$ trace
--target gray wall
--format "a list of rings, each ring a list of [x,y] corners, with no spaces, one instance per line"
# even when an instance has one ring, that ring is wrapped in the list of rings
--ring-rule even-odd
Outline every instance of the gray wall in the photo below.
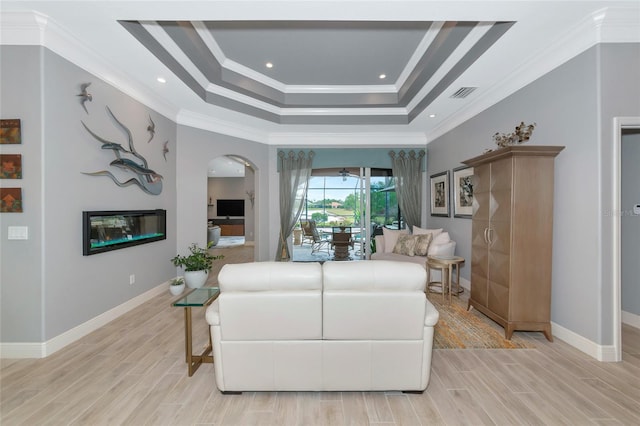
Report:
[[[25,213],[2,215],[2,286],[1,317],[3,342],[43,342],[61,334],[153,288],[174,276],[175,269],[169,261],[176,249],[175,124],[97,78],[44,48],[1,46],[0,51],[2,58],[2,116],[23,119],[23,143],[19,151],[23,154],[24,179],[16,185],[23,187]],[[167,209],[167,240],[86,257],[82,255],[82,210],[126,210],[131,209]],[[126,136],[105,112],[107,104],[132,133],[136,148],[148,161],[150,167],[163,176],[164,188],[159,196],[148,195],[136,186],[119,187],[107,177],[92,177],[81,173],[107,169],[114,158],[112,151],[101,149],[101,144],[90,136],[81,124],[81,119],[95,132],[107,139],[127,146]],[[10,224],[27,225],[30,232],[29,241],[6,241],[6,227]],[[77,95],[83,82],[91,82],[92,102],[87,102],[88,114],[83,111]],[[149,114],[156,123],[156,135],[152,143],[147,143]],[[162,155],[162,142],[169,140],[170,153],[165,161]],[[130,274],[136,275],[135,285],[128,284]]]
[[[40,78],[42,65],[43,47],[24,47],[0,46],[0,114],[3,119],[20,118],[22,126],[22,145],[0,145],[0,152],[10,154],[22,154],[23,170],[23,178],[19,180],[0,180],[1,187],[21,187],[24,204],[24,213],[0,213],[0,337],[3,342],[39,342],[43,340],[43,331],[42,326],[44,314],[42,307],[44,293],[42,285],[43,265],[43,214],[41,201],[42,193],[42,169],[44,141],[42,119],[42,86]],[[29,240],[7,240],[7,226],[28,226]]]
[[[598,49],[599,61],[600,84],[598,88],[601,97],[599,126],[601,141],[599,166],[602,172],[600,186],[601,203],[599,212],[600,224],[602,230],[601,283],[600,291],[602,323],[600,331],[606,343],[610,343],[612,339],[610,331],[613,326],[613,280],[614,260],[611,248],[613,244],[614,231],[612,211],[616,208],[613,201],[614,191],[614,179],[618,179],[613,170],[613,133],[613,117],[640,117],[640,44],[634,44],[604,44]]]
[[[602,229],[604,207],[612,204],[602,195],[611,193],[612,183],[611,179],[612,121],[615,116],[640,116],[638,78],[640,67],[637,44],[602,44],[586,51],[453,130],[428,144],[428,175],[460,166],[461,161],[480,154],[487,148],[496,148],[491,138],[495,132],[510,133],[519,122],[538,123],[529,145],[561,145],[567,148],[556,157],[552,300],[552,321],[598,344],[612,344],[612,298],[610,246],[611,232]],[[428,217],[427,224],[430,228],[445,227],[458,243],[457,253],[469,260],[471,254],[470,241],[471,225],[468,219]],[[468,261],[462,272],[464,278],[469,278],[470,266]]]
[[[276,173],[269,162],[269,147],[266,145],[187,126],[178,126],[178,139],[177,162],[179,171],[177,175],[178,202],[178,250],[186,250],[189,244],[195,242],[202,245],[206,244],[208,185],[207,167],[210,160],[223,155],[232,155],[239,156],[247,160],[255,172],[255,206],[253,210],[249,208],[245,213],[252,212],[254,221],[252,225],[255,236],[255,246],[254,259],[259,260],[271,260],[275,258],[270,252],[270,237],[271,229],[278,226],[279,221],[273,222],[272,215],[277,215],[277,196],[269,196],[277,193],[269,192],[271,173]],[[252,183],[245,182],[246,188],[254,187]],[[271,249],[275,252],[275,246]]]
[[[640,265],[638,253],[640,253],[640,215],[633,215],[633,206],[640,203],[640,128],[623,132],[621,152],[621,265],[621,282],[622,310],[640,316]]]

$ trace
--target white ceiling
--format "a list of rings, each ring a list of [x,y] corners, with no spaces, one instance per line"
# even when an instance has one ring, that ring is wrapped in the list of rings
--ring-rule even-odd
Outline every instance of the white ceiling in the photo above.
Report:
[[[437,137],[598,42],[640,42],[640,1],[370,1],[366,0],[248,1],[19,1],[3,0],[0,9],[0,44],[42,44],[179,123],[276,145],[300,144],[330,145],[337,137],[352,144],[422,144]],[[451,98],[462,87],[476,88],[466,98]],[[524,121],[534,122],[536,117],[522,117]],[[159,76],[167,80],[164,84],[157,82]]]

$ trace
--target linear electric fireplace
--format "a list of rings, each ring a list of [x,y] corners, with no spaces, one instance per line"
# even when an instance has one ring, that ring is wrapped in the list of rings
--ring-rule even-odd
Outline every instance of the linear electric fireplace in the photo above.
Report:
[[[156,210],[99,211],[83,211],[83,252],[85,256],[166,239],[166,210]]]

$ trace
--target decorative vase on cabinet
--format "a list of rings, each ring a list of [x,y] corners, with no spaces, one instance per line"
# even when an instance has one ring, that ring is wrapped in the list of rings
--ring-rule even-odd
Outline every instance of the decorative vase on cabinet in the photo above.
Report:
[[[505,338],[510,339],[514,331],[542,331],[548,340],[552,341],[550,321],[551,290],[552,237],[554,174],[554,159],[564,147],[555,146],[516,145],[496,150],[462,162],[474,168],[474,190],[472,230],[471,291],[468,307],[477,309],[505,328]]]

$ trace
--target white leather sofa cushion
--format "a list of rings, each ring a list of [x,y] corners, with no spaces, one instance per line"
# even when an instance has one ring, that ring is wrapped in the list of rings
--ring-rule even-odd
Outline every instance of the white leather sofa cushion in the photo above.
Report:
[[[422,339],[424,323],[415,318],[425,318],[427,300],[424,292],[426,277],[426,270],[418,265],[396,262],[381,261],[377,262],[326,262],[323,266],[324,291],[323,296],[323,339],[358,340],[412,340]]]
[[[218,275],[218,281],[221,292],[228,291],[256,291],[279,290],[322,290],[322,277],[321,264],[314,262],[272,262],[255,262],[239,264],[225,264]]]
[[[338,290],[385,290],[398,292],[413,291],[424,291],[425,271],[407,269],[406,265],[396,262],[368,262],[364,261],[354,262],[330,262],[322,264],[323,286],[325,291]],[[397,279],[402,275],[402,280]]]
[[[226,341],[241,340],[245,341],[322,339],[322,271],[320,263],[267,262],[254,262],[241,264],[228,264],[223,267],[218,278],[221,294],[207,313],[207,321],[211,324],[222,321],[222,339]]]

